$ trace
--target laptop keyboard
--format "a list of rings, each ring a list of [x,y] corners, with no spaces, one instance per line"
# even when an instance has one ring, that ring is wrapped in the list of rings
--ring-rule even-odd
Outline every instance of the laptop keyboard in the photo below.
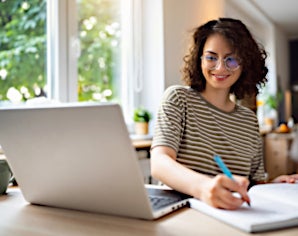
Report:
[[[150,201],[153,209],[159,209],[163,207],[167,206],[173,203],[177,202],[177,199],[169,198],[171,197],[157,196],[149,196]]]

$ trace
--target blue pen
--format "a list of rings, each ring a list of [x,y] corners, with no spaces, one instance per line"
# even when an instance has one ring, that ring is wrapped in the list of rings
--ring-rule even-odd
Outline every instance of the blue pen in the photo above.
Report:
[[[226,165],[225,165],[220,156],[216,155],[215,154],[214,159],[215,161],[218,165],[224,174],[231,179],[234,180],[232,173],[230,171]]]
[[[234,181],[235,181],[231,172],[228,168],[223,161],[220,156],[216,155],[214,155],[214,159],[216,163],[217,163],[219,167],[226,176]],[[244,201],[250,206],[250,202],[247,200]]]

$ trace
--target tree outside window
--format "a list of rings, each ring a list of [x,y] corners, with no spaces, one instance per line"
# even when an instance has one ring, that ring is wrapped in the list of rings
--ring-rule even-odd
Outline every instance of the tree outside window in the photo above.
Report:
[[[79,101],[94,100],[104,101],[107,100],[115,100],[119,94],[118,90],[120,82],[119,79],[120,75],[120,0],[92,0],[78,0],[79,24],[79,35],[81,46],[81,55],[78,62],[78,77],[79,90],[78,97]]]
[[[6,0],[0,1],[0,23],[1,27],[0,36],[0,101],[23,101],[40,96],[46,96],[47,92],[47,80],[46,71],[47,63],[46,56],[47,48],[46,27],[47,15],[47,5],[51,1],[41,0],[16,0],[12,1]],[[78,35],[80,39],[81,49],[81,55],[78,61],[78,101],[87,101],[91,100],[100,101],[113,100],[117,99],[119,86],[120,50],[120,7],[120,0],[78,0],[79,20],[78,18],[79,30]]]
[[[45,70],[46,66],[45,62],[46,54],[46,36],[45,32],[46,16],[46,4],[44,0],[16,1],[0,1],[0,23],[1,27],[0,36],[0,100],[26,100],[30,98],[42,95],[45,92],[46,78]]]

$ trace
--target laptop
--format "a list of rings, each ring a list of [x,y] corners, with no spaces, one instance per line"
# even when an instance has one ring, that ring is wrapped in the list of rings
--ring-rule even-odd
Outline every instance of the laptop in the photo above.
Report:
[[[163,190],[146,186],[138,163],[138,158],[129,135],[124,119],[121,108],[118,104],[78,103],[74,104],[66,104],[29,107],[0,108],[0,143],[17,182],[26,201],[33,204],[115,215],[152,220],[163,216],[188,204],[188,196],[172,190]],[[160,203],[164,206],[160,207],[151,204],[151,201]],[[165,198],[168,203],[164,203]]]

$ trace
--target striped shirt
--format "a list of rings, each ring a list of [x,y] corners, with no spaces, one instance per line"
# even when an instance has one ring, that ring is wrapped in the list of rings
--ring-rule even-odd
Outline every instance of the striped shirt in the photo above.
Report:
[[[254,113],[249,109],[237,104],[232,112],[225,112],[218,109],[203,98],[198,91],[184,86],[176,85],[170,87],[165,91],[163,99],[158,112],[156,121],[152,148],[162,145],[173,148],[177,154],[177,161],[187,167],[201,173],[213,176],[222,173],[213,159],[214,154],[220,155],[233,174],[244,176],[255,181],[264,181],[265,177],[263,161],[262,140],[259,133],[258,122]]]

